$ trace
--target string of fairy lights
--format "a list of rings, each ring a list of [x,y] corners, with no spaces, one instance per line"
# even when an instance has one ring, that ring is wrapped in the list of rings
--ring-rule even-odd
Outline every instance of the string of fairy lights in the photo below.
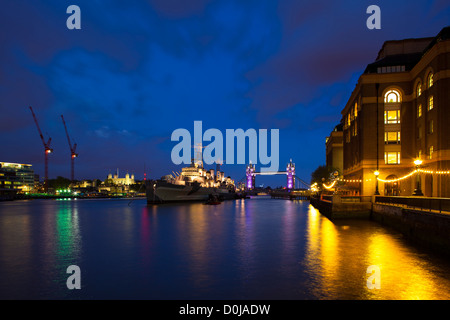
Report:
[[[409,173],[399,178],[385,180],[378,177],[376,177],[378,181],[385,183],[389,183],[398,182],[406,179],[418,173],[421,173],[435,175],[450,175],[450,170],[436,170],[438,171],[419,169],[415,169]],[[323,187],[328,190],[332,189],[336,184],[339,181],[350,183],[362,183],[362,179],[345,179],[339,178],[335,180],[329,185],[325,185],[327,184],[323,183]]]

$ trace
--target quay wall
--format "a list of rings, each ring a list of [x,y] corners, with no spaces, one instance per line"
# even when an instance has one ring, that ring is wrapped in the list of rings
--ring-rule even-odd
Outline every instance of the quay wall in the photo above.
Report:
[[[324,215],[331,220],[348,219],[369,219],[391,228],[403,234],[407,240],[433,251],[450,255],[450,214],[433,212],[392,205],[374,203],[372,198],[372,202],[351,202],[353,203],[340,202],[340,199],[333,196],[333,201],[324,201],[317,198],[311,198],[310,203]]]
[[[432,250],[442,252],[450,255],[450,215],[443,213],[436,213],[394,206],[379,204],[374,204],[372,212],[371,219],[387,226],[391,227],[400,232],[410,241],[419,244]]]
[[[369,219],[371,214],[372,206],[372,202],[348,202],[342,201],[341,196],[333,196],[332,201],[325,201],[315,198],[311,197],[310,203],[324,215],[331,219]]]

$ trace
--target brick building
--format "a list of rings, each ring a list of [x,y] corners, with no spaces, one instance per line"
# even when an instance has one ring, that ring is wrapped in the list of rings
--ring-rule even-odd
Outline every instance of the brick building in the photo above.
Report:
[[[375,62],[369,64],[360,78],[342,113],[343,133],[343,167],[344,179],[348,181],[346,185],[362,195],[374,195],[377,185],[376,173],[378,170],[378,190],[381,195],[411,196],[416,186],[416,174],[412,174],[416,168],[413,160],[422,159],[420,178],[422,190],[425,196],[450,197],[450,131],[450,27],[446,27],[435,38],[410,39],[385,42],[379,53]]]

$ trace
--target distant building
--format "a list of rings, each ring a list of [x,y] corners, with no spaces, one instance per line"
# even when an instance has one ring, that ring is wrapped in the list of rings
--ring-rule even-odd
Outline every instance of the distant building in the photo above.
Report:
[[[130,175],[128,172],[125,176],[125,178],[119,178],[119,177],[118,173],[113,176],[112,174],[109,174],[107,179],[113,181],[113,184],[117,185],[121,185],[128,186],[136,183],[135,180],[134,174]]]
[[[83,180],[78,182],[74,184],[73,185],[74,188],[86,188],[97,187],[97,180],[95,179],[93,180]]]
[[[330,134],[330,136],[326,138],[326,166],[335,168],[339,169],[341,175],[343,171],[343,125],[339,123]]]
[[[343,165],[344,181],[362,195],[374,195],[377,183],[375,172],[379,172],[378,190],[381,195],[390,195],[411,196],[416,188],[416,175],[407,175],[415,170],[414,160],[419,159],[423,161],[420,175],[422,192],[425,196],[450,197],[450,133],[450,27],[446,27],[435,38],[410,39],[385,42],[377,56],[376,61],[368,65],[358,82],[345,107],[342,111],[343,131]]]
[[[33,191],[34,187],[34,172],[31,164],[24,164],[4,162],[0,162],[0,190],[7,192],[14,189],[17,192],[29,192]]]

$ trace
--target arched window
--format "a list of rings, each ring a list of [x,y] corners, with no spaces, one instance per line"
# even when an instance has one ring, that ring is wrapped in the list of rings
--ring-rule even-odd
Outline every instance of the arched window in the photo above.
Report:
[[[431,71],[428,77],[427,84],[428,82],[428,88],[432,87],[433,85],[433,74]]]
[[[396,175],[391,175],[386,178],[389,182],[385,183],[385,195],[388,196],[398,196],[400,193],[399,183],[398,179]]]
[[[416,88],[416,97],[420,97],[422,93],[422,87],[420,82],[419,82]]]
[[[401,97],[400,93],[396,90],[390,90],[386,92],[385,97],[385,103],[400,103],[401,101]]]

